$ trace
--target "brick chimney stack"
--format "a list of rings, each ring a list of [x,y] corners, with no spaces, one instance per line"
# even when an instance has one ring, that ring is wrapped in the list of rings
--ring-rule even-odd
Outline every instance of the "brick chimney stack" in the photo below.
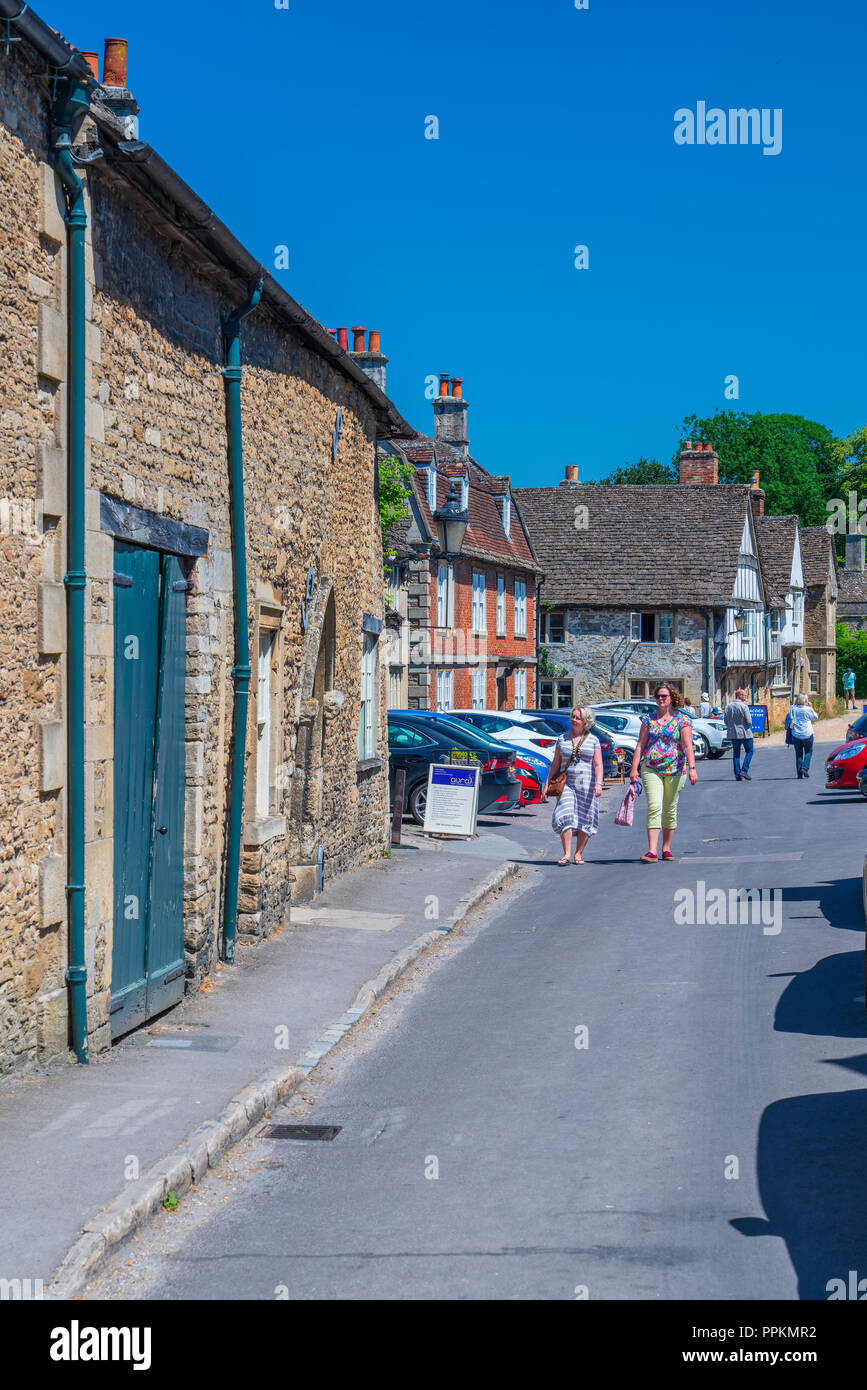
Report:
[[[865,537],[859,534],[845,536],[845,572],[849,573],[854,572],[863,573],[865,568]]]
[[[753,514],[756,519],[763,517],[765,504],[765,493],[759,484],[759,471],[753,472],[752,482],[750,490],[750,500]]]
[[[386,369],[389,359],[380,351],[380,331],[370,329],[367,349],[364,345],[364,329],[353,329],[356,346],[350,355],[377,386],[385,393],[386,389]]]
[[[434,399],[435,439],[439,442],[446,443],[464,455],[468,455],[467,413],[469,405],[462,395],[462,378],[453,378],[451,384],[451,394],[448,393],[449,378],[447,374],[440,374],[440,394]]]
[[[697,443],[694,447],[692,441],[687,441],[679,456],[680,470],[680,483],[684,485],[718,485],[718,455],[711,444]]]

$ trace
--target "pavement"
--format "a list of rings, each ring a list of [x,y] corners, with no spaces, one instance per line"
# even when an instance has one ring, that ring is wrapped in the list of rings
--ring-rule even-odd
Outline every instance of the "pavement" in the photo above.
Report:
[[[730,759],[700,764],[698,786],[683,788],[673,864],[637,863],[646,842],[640,814],[633,829],[614,828],[609,808],[580,868],[554,866],[547,807],[530,812],[548,863],[527,855],[523,892],[509,892],[424,961],[363,1028],[356,1030],[273,1119],[342,1127],[332,1142],[292,1142],[255,1131],[174,1216],[152,1224],[88,1293],[99,1298],[291,1299],[826,1300],[831,1281],[867,1277],[867,1027],[861,875],[867,831],[863,797],[825,790],[820,768],[832,741],[816,747],[811,780],[797,781],[790,750],[758,744],[750,782],[734,782]],[[745,919],[728,895],[735,887],[763,890]],[[723,890],[723,916],[708,911],[709,894]]]
[[[85,1067],[67,1063],[7,1079],[0,1090],[0,1165],[15,1201],[7,1202],[0,1238],[0,1276],[41,1279],[56,1296],[71,1296],[105,1256],[109,1247],[151,1216],[170,1190],[182,1191],[273,1106],[286,1097],[416,955],[465,916],[475,900],[493,892],[518,862],[537,855],[540,841],[528,844],[529,813],[481,816],[478,837],[470,842],[430,840],[405,822],[402,846],[392,848],[391,857],[341,875],[308,907],[294,907],[292,926],[259,945],[239,947],[236,966],[220,966],[196,995],[121,1041]]]

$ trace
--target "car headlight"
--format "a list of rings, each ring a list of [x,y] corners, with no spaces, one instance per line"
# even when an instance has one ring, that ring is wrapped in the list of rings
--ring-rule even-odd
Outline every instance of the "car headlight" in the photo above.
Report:
[[[845,748],[841,751],[832,755],[828,762],[836,762],[851,758],[862,753],[867,745],[863,742],[852,744],[852,747]]]

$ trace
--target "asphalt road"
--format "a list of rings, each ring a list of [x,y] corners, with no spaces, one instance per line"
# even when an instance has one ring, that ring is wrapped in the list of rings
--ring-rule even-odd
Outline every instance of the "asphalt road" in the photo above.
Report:
[[[250,1139],[227,1172],[210,1180],[171,1230],[165,1221],[91,1290],[96,1297],[289,1299],[575,1299],[822,1299],[830,1279],[867,1274],[867,1037],[860,872],[867,835],[867,806],[861,797],[824,792],[820,765],[827,749],[818,749],[810,781],[795,780],[791,749],[758,749],[751,783],[734,783],[730,761],[702,764],[699,786],[683,790],[676,863],[642,866],[643,829],[616,829],[610,808],[584,868],[526,861],[522,889],[425,965],[307,1088],[309,1107],[298,1101],[272,1120],[343,1126],[331,1143]],[[766,889],[756,921],[740,922],[729,888]],[[556,857],[546,809],[538,810],[539,846]],[[726,889],[722,921],[712,920],[715,889]]]

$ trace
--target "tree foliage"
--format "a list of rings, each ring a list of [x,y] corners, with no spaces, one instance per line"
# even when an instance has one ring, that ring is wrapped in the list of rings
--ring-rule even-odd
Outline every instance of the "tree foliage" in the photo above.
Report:
[[[396,552],[390,542],[390,534],[396,524],[409,515],[407,498],[413,471],[412,466],[391,455],[380,462],[378,469],[378,490],[377,499],[382,535],[383,567],[387,568],[395,556]]]
[[[826,427],[798,415],[749,413],[724,410],[704,419],[692,414],[684,419],[682,440],[672,462],[675,467],[684,441],[712,443],[719,455],[719,482],[749,484],[755,471],[766,496],[765,511],[772,515],[797,514],[803,525],[822,525],[827,519],[826,500],[838,494],[841,469],[839,443]]]
[[[836,627],[836,637],[837,657],[836,666],[838,695],[843,695],[842,676],[848,665],[852,667],[856,677],[856,690],[862,697],[867,690],[867,630],[850,631],[844,622],[837,622]]]
[[[665,465],[655,459],[649,460],[642,456],[635,464],[627,464],[615,470],[606,478],[599,480],[600,484],[635,484],[639,485],[675,483],[679,481],[679,471],[677,465]]]

